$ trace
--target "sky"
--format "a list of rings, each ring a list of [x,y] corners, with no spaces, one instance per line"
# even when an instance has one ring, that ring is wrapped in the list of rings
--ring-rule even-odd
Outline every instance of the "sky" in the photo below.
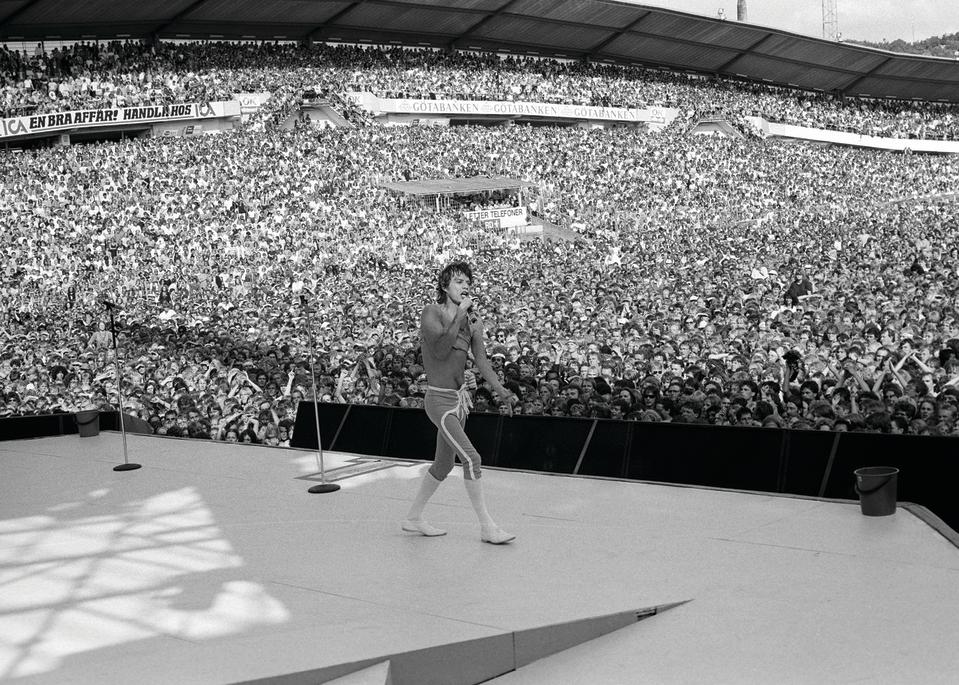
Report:
[[[902,39],[910,42],[936,36],[959,32],[959,0],[836,0],[839,31],[843,38],[880,42],[885,39],[891,40]],[[747,0],[748,22],[750,23],[818,37],[822,37],[822,0]],[[715,17],[719,8],[724,9],[727,20],[736,20],[737,0],[633,0],[638,4],[644,4]]]

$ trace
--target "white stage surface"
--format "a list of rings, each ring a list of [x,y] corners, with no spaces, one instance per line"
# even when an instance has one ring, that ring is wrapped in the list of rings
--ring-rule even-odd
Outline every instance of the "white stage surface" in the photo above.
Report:
[[[90,438],[72,436],[0,443],[0,681],[19,684],[128,683],[133,685],[249,682],[419,685],[491,682],[499,685],[645,683],[956,683],[959,671],[959,549],[915,514],[900,507],[896,515],[870,519],[849,503],[487,469],[484,476],[491,513],[518,539],[507,547],[483,544],[458,469],[438,491],[425,516],[450,534],[432,539],[401,532],[399,525],[427,464],[326,454],[327,475],[343,487],[334,494],[311,495],[316,455],[307,452],[130,435],[130,458],[144,468],[119,474],[111,468],[122,460],[120,434],[106,433]]]

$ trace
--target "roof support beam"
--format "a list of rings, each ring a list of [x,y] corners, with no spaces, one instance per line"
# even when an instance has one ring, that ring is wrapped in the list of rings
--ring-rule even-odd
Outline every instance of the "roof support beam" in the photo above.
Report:
[[[23,14],[38,2],[40,0],[30,0],[20,7],[14,10],[9,14],[1,19],[0,20],[0,28],[1,28],[9,24],[15,19]]]
[[[509,0],[494,11],[489,13],[471,26],[465,31],[451,40],[449,43],[450,50],[455,49],[458,42],[467,38],[480,28],[492,20],[501,15],[510,7],[518,2],[518,0]]]
[[[893,56],[889,56],[865,73],[854,78],[847,84],[838,89],[837,89],[842,95],[846,95],[849,90],[865,79],[870,77],[877,71],[893,59]]]
[[[636,19],[625,27],[616,31],[596,45],[591,48],[588,52],[588,56],[591,58],[598,52],[618,38],[626,33],[630,32],[638,26],[652,14],[652,10],[647,10]]]
[[[208,0],[196,0],[169,19],[165,21],[150,32],[154,35],[153,36],[158,37],[160,33],[166,30],[203,5]]]
[[[744,56],[751,53],[763,43],[772,37],[773,33],[768,33],[764,36],[756,41],[733,57],[716,68],[716,73],[722,73],[731,67],[736,62]]]
[[[365,2],[365,0],[355,0],[348,5],[335,13],[328,18],[321,24],[309,30],[304,37],[305,40],[310,41],[314,39],[315,34],[330,26],[336,21],[357,7]]]
[[[358,6],[364,4],[379,5],[404,10],[420,9],[427,10],[439,10],[456,13],[461,13],[477,15],[483,15],[484,19],[488,19],[489,11],[458,7],[454,5],[446,7],[441,5],[425,5],[408,2],[396,2],[392,0],[355,0],[332,15],[321,24],[310,29],[304,34],[303,39],[308,41],[314,39],[319,32],[326,28],[334,27],[336,22]],[[504,10],[505,5],[492,14],[498,14]],[[509,0],[508,5],[518,0]]]

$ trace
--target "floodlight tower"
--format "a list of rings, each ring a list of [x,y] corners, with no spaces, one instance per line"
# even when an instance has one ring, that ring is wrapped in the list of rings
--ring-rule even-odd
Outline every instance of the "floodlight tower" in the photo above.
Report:
[[[837,0],[822,0],[823,39],[833,41],[837,41],[839,36],[838,27]]]
[[[742,22],[748,22],[747,13],[747,9],[746,0],[738,0],[737,5],[737,21]]]

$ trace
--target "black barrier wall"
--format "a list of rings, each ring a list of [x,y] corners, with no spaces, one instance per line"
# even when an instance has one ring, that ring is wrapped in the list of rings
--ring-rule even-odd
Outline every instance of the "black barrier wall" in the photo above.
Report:
[[[854,469],[867,466],[899,467],[898,499],[925,505],[954,529],[959,530],[959,442],[955,438],[772,429],[528,416],[506,418],[493,414],[473,414],[465,429],[487,465],[546,472],[587,475],[833,498],[856,499]],[[437,432],[422,410],[360,405],[320,404],[319,419],[323,448],[368,455],[429,460],[433,457]],[[0,418],[0,441],[79,433],[74,413]],[[314,403],[300,402],[291,446],[316,449]],[[102,412],[99,417],[101,430],[119,430],[117,412]]]
[[[71,413],[28,416],[18,416],[0,419],[0,441],[74,434],[79,433],[76,421],[76,415]],[[114,412],[101,412],[99,418],[101,430],[119,430],[118,413]]]
[[[891,466],[899,468],[898,499],[925,505],[953,528],[959,531],[959,497],[955,496],[959,479],[959,440],[953,438],[662,423],[648,423],[554,417],[520,416],[509,418],[494,414],[472,414],[465,429],[487,465],[555,473],[588,475],[832,498],[856,499],[854,469],[866,466]],[[319,412],[323,448],[368,455],[431,460],[435,451],[436,430],[422,410],[320,403]],[[300,402],[291,446],[315,449],[314,403]]]

